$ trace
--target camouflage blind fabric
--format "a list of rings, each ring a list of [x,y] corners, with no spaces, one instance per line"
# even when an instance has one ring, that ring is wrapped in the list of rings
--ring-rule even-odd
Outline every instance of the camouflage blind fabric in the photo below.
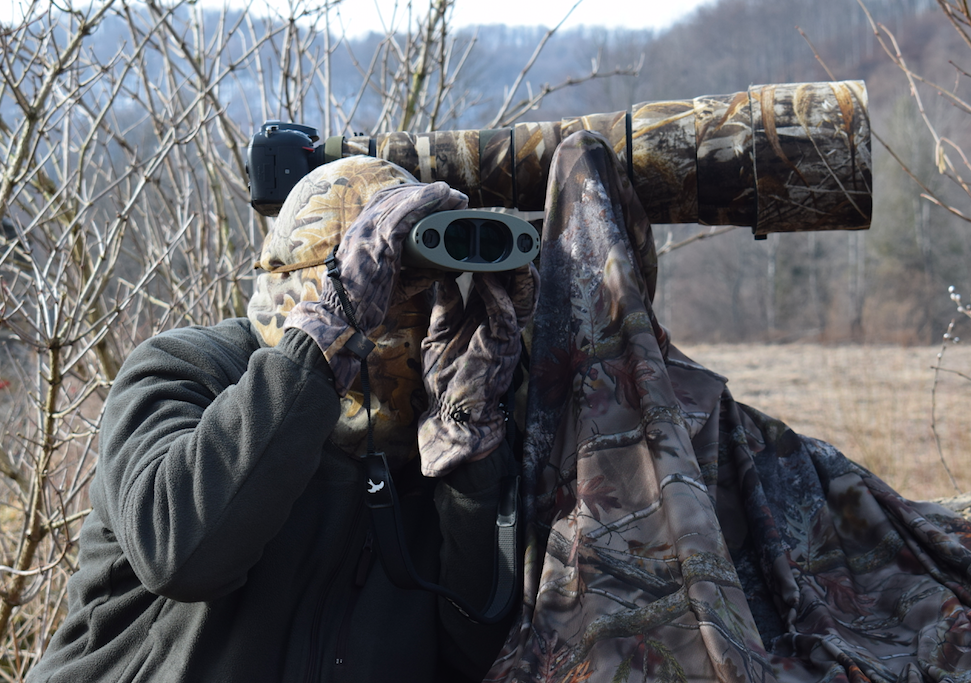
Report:
[[[650,222],[609,140],[581,131],[561,142],[551,158],[540,270],[542,286],[532,332],[523,465],[527,524],[523,610],[487,680],[507,682],[821,683],[833,681],[971,681],[971,525],[939,505],[907,501],[829,445],[794,433],[783,424],[732,399],[724,378],[683,356],[672,343],[652,310],[656,261]]]

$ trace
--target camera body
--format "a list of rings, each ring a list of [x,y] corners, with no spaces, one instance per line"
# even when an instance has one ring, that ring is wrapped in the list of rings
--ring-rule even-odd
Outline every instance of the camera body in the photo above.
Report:
[[[315,168],[327,162],[324,146],[314,147],[319,138],[316,128],[304,125],[271,120],[265,122],[257,133],[253,135],[247,148],[246,167],[251,204],[256,211],[265,216],[277,216],[286,198],[297,182]]]

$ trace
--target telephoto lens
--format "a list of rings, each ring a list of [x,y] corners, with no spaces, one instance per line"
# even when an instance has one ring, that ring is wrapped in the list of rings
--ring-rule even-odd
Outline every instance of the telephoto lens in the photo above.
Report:
[[[639,103],[629,111],[577,116],[554,122],[524,122],[507,129],[382,134],[375,137],[328,138],[327,144],[335,155],[368,154],[391,160],[425,182],[441,180],[469,196],[471,207],[503,207],[531,211],[543,210],[550,162],[560,141],[579,129],[601,133],[614,149],[652,223],[691,223],[750,226],[757,238],[776,232],[868,229],[872,211],[870,135],[866,87],[862,81],[756,85],[744,92],[698,97],[690,100]]]
[[[248,152],[251,203],[262,215],[276,215],[289,189],[316,165],[352,155],[376,156],[394,162],[425,183],[443,181],[470,197],[470,207],[502,207],[530,211],[543,210],[550,165],[554,151],[566,136],[584,129],[606,137],[628,175],[651,222],[750,226],[758,239],[774,232],[868,229],[872,211],[870,135],[866,87],[862,81],[756,85],[743,92],[677,101],[640,103],[628,111],[577,116],[553,122],[529,122],[502,129],[380,134],[376,136],[331,137],[315,148],[316,130],[306,126],[268,121],[252,139]]]

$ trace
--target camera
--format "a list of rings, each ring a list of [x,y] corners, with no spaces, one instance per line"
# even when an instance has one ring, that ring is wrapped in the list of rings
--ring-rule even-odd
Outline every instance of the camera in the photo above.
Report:
[[[261,215],[277,216],[286,198],[297,182],[315,168],[326,162],[324,146],[314,148],[319,136],[315,128],[299,124],[271,120],[264,123],[259,132],[253,135],[248,145],[245,168],[249,181],[250,203]]]
[[[498,272],[517,268],[534,260],[539,252],[539,235],[533,226],[516,216],[483,210],[441,211],[419,221],[410,232],[404,244],[403,264],[412,267],[425,267],[458,272]],[[261,215],[276,216],[293,187],[313,169],[338,157],[328,158],[325,145],[314,147],[319,138],[316,129],[305,125],[272,120],[264,123],[259,132],[253,135],[247,149],[246,171],[248,176],[251,204]]]
[[[564,118],[559,121],[517,123],[510,128],[329,137],[319,146],[317,130],[301,124],[267,121],[249,143],[247,158],[251,204],[261,215],[276,216],[290,190],[307,172],[324,163],[351,155],[368,155],[390,160],[424,182],[443,181],[469,197],[471,207],[504,207],[528,211],[543,210],[551,158],[560,141],[578,129],[600,133],[614,150],[652,223],[690,223],[749,226],[758,240],[774,232],[868,229],[872,212],[870,129],[865,83],[859,81],[754,85],[746,91],[684,100],[640,103],[625,111]]]

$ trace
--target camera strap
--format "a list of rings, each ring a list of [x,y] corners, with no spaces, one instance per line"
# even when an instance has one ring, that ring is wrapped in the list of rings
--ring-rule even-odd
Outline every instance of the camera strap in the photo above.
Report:
[[[514,606],[518,583],[518,515],[519,477],[507,477],[503,479],[495,529],[495,554],[492,589],[485,608],[477,609],[456,593],[440,585],[425,580],[419,576],[412,562],[406,543],[398,498],[384,453],[368,453],[365,459],[368,481],[366,502],[371,512],[373,526],[383,566],[388,577],[397,587],[408,589],[422,589],[434,593],[447,600],[461,613],[472,621],[485,624],[494,624],[506,617]]]
[[[485,607],[477,609],[456,593],[440,585],[421,578],[416,571],[407,546],[399,501],[385,455],[375,449],[371,412],[369,379],[366,357],[375,346],[361,330],[342,282],[335,248],[325,263],[345,316],[355,332],[344,346],[360,360],[363,403],[367,418],[367,453],[364,459],[366,474],[365,500],[371,514],[373,528],[382,564],[390,581],[399,588],[426,590],[446,599],[462,614],[474,622],[493,625],[506,617],[514,607],[518,593],[519,575],[519,476],[506,477],[501,481],[500,496],[496,519],[493,581],[490,597]]]

